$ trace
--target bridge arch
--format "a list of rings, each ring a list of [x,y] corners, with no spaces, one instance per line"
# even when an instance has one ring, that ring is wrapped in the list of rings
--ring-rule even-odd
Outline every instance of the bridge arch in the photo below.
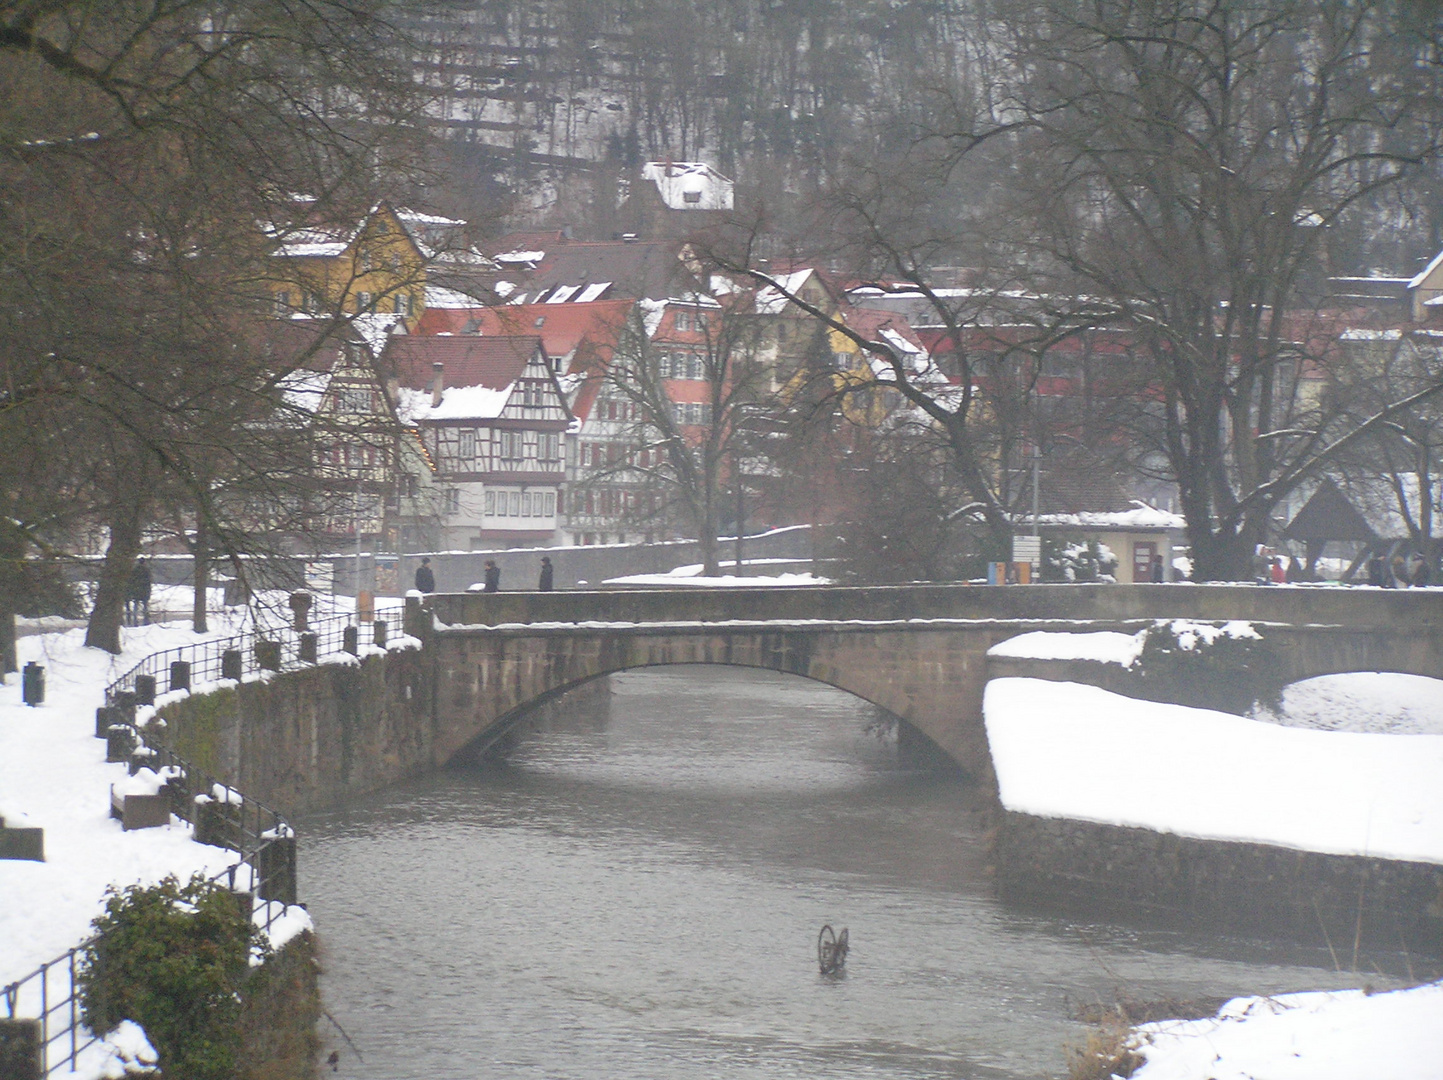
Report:
[[[534,705],[600,676],[641,668],[701,664],[760,669],[803,677],[851,694],[895,716],[976,780],[990,780],[991,763],[979,715],[987,646],[1009,633],[994,627],[932,631],[844,627],[775,630],[751,628],[724,631],[712,626],[651,628],[641,626],[601,633],[581,626],[564,633],[553,627],[535,633],[519,627],[486,632],[437,633],[433,638],[437,684],[437,758],[443,761],[469,758],[491,746]]]
[[[874,707],[899,724],[902,745],[910,752],[928,761],[951,762],[949,755],[922,730],[909,721],[896,715],[886,706],[847,686],[777,667],[737,661],[721,662],[680,660],[615,668],[579,678],[552,688],[502,714],[470,741],[452,754],[447,764],[481,760],[497,750],[519,726],[524,725],[539,709],[559,701],[583,687],[616,674],[657,670],[685,666],[724,667],[738,670],[765,671],[785,675],[826,686]]]

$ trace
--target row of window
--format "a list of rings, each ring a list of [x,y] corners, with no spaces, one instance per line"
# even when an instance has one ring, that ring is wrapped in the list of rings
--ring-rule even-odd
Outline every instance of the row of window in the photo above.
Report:
[[[595,407],[596,419],[601,420],[633,422],[641,419],[640,407],[634,402],[612,398],[606,398],[597,402]]]
[[[616,442],[582,442],[578,444],[577,463],[582,468],[596,468],[613,466],[626,462],[641,468],[662,464],[665,459],[662,449],[640,448],[633,445]]]
[[[379,294],[368,291],[358,291],[355,295],[355,312],[385,311],[411,318],[415,309],[414,296],[408,292],[397,292],[389,294]],[[273,295],[274,314],[280,318],[287,318],[296,310],[311,314],[322,314],[329,311],[330,303],[323,295],[309,290],[301,290],[299,304],[292,304],[293,293],[288,290],[276,290]]]
[[[527,430],[492,430],[488,448],[482,444],[487,440],[478,437],[477,429],[458,429],[455,433],[454,451],[449,447],[447,457],[454,456],[455,460],[462,463],[472,462],[478,457],[478,450],[489,449],[490,455],[502,461],[520,462],[524,461],[559,462],[561,455],[561,434],[557,432],[538,432]]]
[[[706,358],[699,354],[687,352],[664,352],[658,356],[658,377],[664,379],[704,381],[708,379]]]
[[[513,491],[487,489],[484,495],[484,514],[489,517],[554,518],[557,507],[557,497],[554,491]]]
[[[677,402],[671,404],[673,422],[679,426],[684,425],[696,426],[701,425],[710,425],[712,417],[712,409],[710,403],[684,402]]]
[[[583,489],[572,492],[570,498],[572,515],[583,515],[611,517],[635,513],[639,510],[648,515],[654,510],[655,496],[653,492],[629,490],[622,488],[602,488],[598,489]]]

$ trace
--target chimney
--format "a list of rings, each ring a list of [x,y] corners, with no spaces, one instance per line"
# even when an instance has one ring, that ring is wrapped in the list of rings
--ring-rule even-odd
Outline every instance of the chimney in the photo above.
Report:
[[[432,409],[440,406],[442,399],[444,386],[443,363],[438,361],[433,363],[432,400]]]

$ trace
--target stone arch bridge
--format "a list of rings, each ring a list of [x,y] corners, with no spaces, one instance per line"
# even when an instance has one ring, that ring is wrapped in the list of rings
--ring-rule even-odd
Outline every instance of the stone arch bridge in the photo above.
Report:
[[[990,778],[991,767],[981,712],[990,646],[1032,629],[1133,632],[1155,619],[1246,620],[1262,625],[1288,681],[1326,673],[1380,670],[1443,677],[1443,592],[1210,585],[1077,585],[994,587],[938,586],[470,594],[435,595],[426,599],[431,619],[423,619],[426,661],[433,683],[433,758],[438,764],[486,752],[533,706],[602,675],[646,666],[701,663],[753,667],[802,676],[840,688],[893,713],[980,780]]]
[[[655,665],[706,663],[760,668],[814,679],[842,689],[891,712],[979,780],[991,782],[992,769],[980,710],[987,677],[1013,673],[1075,678],[1066,664],[1038,673],[1025,661],[987,660],[990,646],[1030,629],[1135,631],[1155,618],[1246,619],[1263,626],[1286,680],[1352,670],[1398,671],[1443,678],[1443,591],[1171,585],[940,586],[824,587],[436,595],[408,603],[407,628],[416,639],[395,649],[367,649],[358,664],[299,665],[277,676],[164,703],[165,741],[199,767],[290,815],[343,802],[401,779],[485,754],[534,706],[608,673]],[[1095,663],[1082,679],[1108,684]]]

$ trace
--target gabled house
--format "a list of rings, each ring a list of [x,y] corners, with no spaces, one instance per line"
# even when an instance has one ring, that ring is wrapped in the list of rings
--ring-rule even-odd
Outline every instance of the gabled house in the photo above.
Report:
[[[270,224],[264,229],[272,242],[271,297],[278,317],[297,311],[305,313],[384,313],[414,319],[424,310],[428,282],[453,288],[476,279],[484,282],[497,266],[465,243],[463,235],[467,222],[379,203],[358,221],[322,221],[304,201],[297,207],[295,220]]]
[[[414,335],[391,337],[380,360],[392,381],[400,420],[415,426],[435,469],[441,496],[439,540],[442,547],[467,548],[553,543],[557,534],[558,503],[565,477],[565,441],[570,418],[553,363],[538,336]]]
[[[400,551],[427,548],[435,544],[439,499],[428,454],[414,432],[399,424],[392,399],[378,373],[373,352],[365,334],[354,324],[338,329],[328,320],[293,318],[266,323],[262,330],[264,345],[284,362],[293,359],[296,368],[280,380],[280,423],[290,429],[304,429],[312,460],[311,531],[335,546],[363,542],[375,550]]]

